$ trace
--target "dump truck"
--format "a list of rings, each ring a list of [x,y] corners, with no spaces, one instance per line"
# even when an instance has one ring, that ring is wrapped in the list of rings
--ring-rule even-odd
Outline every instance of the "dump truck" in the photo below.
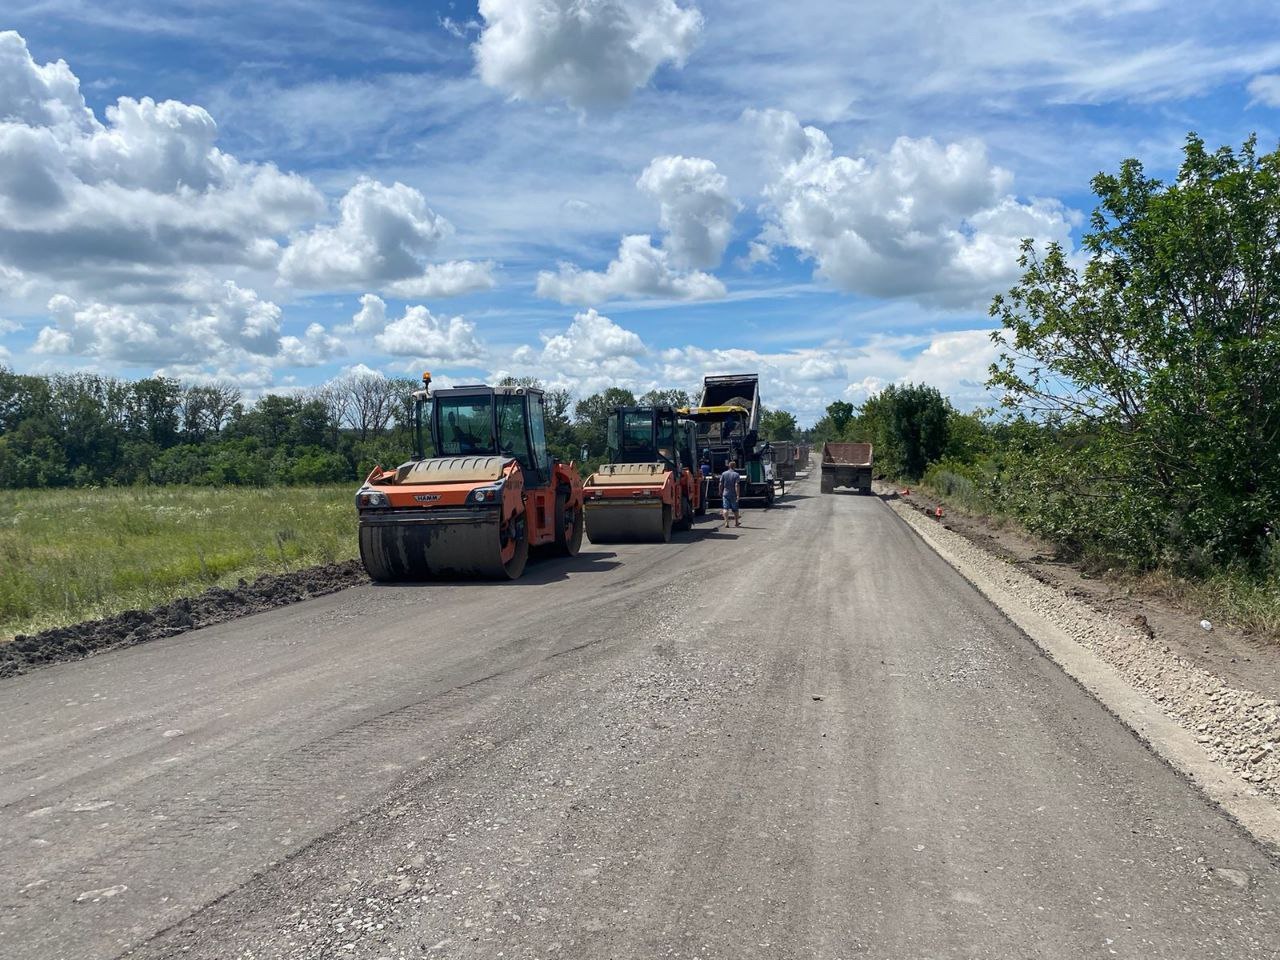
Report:
[[[696,464],[696,424],[680,418],[677,409],[670,406],[616,407],[608,422],[608,462],[595,471],[584,483],[586,534],[593,544],[630,541],[669,542],[673,530],[688,530],[696,516],[706,512],[704,489]]]
[[[705,377],[702,397],[699,406],[680,411],[698,425],[698,446],[700,458],[708,463],[713,481],[706,485],[708,499],[720,496],[717,479],[731,461],[735,461],[742,476],[741,499],[762,501],[765,507],[771,507],[775,501],[773,457],[759,438],[760,401],[759,396],[759,378],[756,373]]]
[[[821,468],[821,493],[833,493],[836,487],[853,487],[863,494],[870,494],[872,489],[873,449],[871,443],[828,442],[823,445]]]
[[[430,391],[430,374],[423,374],[423,388],[412,394],[415,457],[394,469],[374,468],[356,494],[360,557],[367,572],[377,583],[452,577],[515,579],[522,575],[532,547],[550,555],[573,556],[579,552],[583,534],[583,486],[574,463],[565,464],[550,455],[545,441],[545,406],[541,389],[476,385]],[[427,439],[435,456],[427,456]]]
[[[772,447],[774,455],[775,475],[779,481],[796,480],[797,460],[797,444],[790,441],[772,441]]]

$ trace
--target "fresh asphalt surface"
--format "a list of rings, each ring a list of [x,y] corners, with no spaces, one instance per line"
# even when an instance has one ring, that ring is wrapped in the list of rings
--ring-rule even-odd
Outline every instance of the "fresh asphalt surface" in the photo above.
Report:
[[[817,481],[799,483],[777,509],[744,511],[745,529],[717,531],[708,520],[668,545],[585,546],[580,558],[536,563],[519,583],[363,587],[219,626],[0,682],[0,958],[202,957],[931,958],[1268,958],[1280,956],[1280,867],[1068,679],[876,498],[817,494]]]

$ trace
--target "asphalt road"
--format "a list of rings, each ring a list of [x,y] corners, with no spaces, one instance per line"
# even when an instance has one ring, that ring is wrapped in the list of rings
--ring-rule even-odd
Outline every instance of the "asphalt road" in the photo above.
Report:
[[[804,483],[774,511],[746,511],[744,530],[717,531],[707,523],[669,545],[588,546],[577,560],[538,563],[520,583],[363,587],[193,633],[0,682],[0,957],[11,958],[201,957],[697,958],[1280,958],[1280,867],[1067,678],[875,498],[820,494]]]

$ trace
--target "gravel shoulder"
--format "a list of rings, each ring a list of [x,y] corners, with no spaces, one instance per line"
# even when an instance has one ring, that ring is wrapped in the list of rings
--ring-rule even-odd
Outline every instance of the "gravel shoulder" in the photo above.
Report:
[[[1239,793],[1245,797],[1266,797],[1273,805],[1280,804],[1280,701],[1270,695],[1272,650],[1261,646],[1252,648],[1263,662],[1256,681],[1249,669],[1252,659],[1230,671],[1212,669],[1225,665],[1222,651],[1242,642],[1240,636],[1216,639],[1217,657],[1195,658],[1185,655],[1186,640],[1177,649],[1168,639],[1174,628],[1152,629],[1150,622],[1159,606],[1131,597],[1124,603],[1099,602],[1098,592],[1064,586],[1065,570],[1054,580],[1027,570],[1007,536],[1000,541],[1004,549],[992,550],[989,535],[985,542],[971,533],[979,521],[969,518],[963,527],[950,517],[936,518],[933,503],[924,498],[903,498],[889,490],[881,490],[890,506],[921,534],[942,546],[962,574],[988,590],[1021,602],[1116,671],[1131,686],[1186,732],[1215,760],[1239,779]],[[1160,622],[1176,621],[1184,634],[1186,614],[1163,609]],[[1150,616],[1132,613],[1135,608],[1151,611]]]
[[[1060,557],[1052,544],[1037,538],[1013,524],[961,510],[922,491],[912,490],[905,497],[896,489],[877,482],[877,491],[932,517],[936,508],[944,508],[943,526],[1012,565],[1034,579],[1060,591],[1113,620],[1127,623],[1195,666],[1217,676],[1233,687],[1250,689],[1269,699],[1280,700],[1280,644],[1219,621],[1208,632],[1200,626],[1204,614],[1161,597],[1136,591],[1126,583],[1085,572],[1080,565]]]

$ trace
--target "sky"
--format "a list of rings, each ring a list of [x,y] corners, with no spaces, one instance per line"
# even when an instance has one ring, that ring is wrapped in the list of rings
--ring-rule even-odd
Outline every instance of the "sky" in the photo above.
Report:
[[[8,0],[0,14],[0,362],[22,372],[84,371],[237,383],[247,396],[300,390],[354,370],[413,376],[430,369],[438,385],[528,375],[583,397],[606,387],[694,389],[704,374],[759,371],[763,402],[812,423],[833,399],[860,402],[889,382],[930,382],[962,409],[989,405],[990,297],[1016,283],[1021,240],[1076,249],[1093,206],[1089,178],[1138,156],[1154,176],[1172,176],[1189,130],[1220,146],[1256,133],[1267,150],[1280,136],[1280,8],[1273,3],[1116,0],[891,2],[878,0],[482,0],[478,2]]]

